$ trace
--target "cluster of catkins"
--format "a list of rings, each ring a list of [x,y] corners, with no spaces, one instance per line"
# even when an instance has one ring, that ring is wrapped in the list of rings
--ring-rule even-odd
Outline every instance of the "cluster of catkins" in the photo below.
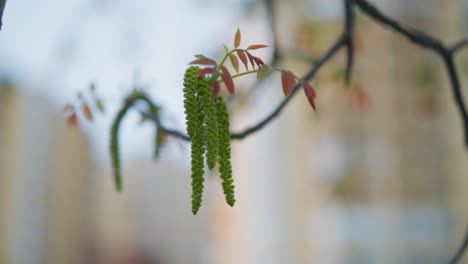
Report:
[[[226,201],[231,207],[235,203],[233,179],[232,177],[231,155],[229,121],[229,115],[225,101],[221,96],[212,97],[211,93],[212,87],[206,77],[198,77],[200,67],[192,66],[186,70],[184,77],[184,104],[186,116],[186,120],[187,132],[191,140],[192,200],[192,210],[193,214],[197,213],[201,206],[204,186],[204,161],[206,156],[206,162],[209,169],[213,169],[219,163],[219,170]]]

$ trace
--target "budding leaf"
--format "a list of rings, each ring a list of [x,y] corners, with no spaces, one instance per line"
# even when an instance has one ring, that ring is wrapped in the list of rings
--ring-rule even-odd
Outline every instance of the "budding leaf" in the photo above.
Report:
[[[249,45],[247,48],[247,50],[252,50],[264,48],[269,46],[267,45],[260,44],[256,44],[254,45]]]
[[[92,121],[93,118],[92,113],[88,105],[87,104],[83,104],[82,109],[82,111],[85,117],[88,121]]]
[[[266,64],[258,57],[253,56],[253,58],[258,67],[261,67],[259,66]]]
[[[69,115],[67,119],[67,123],[69,126],[76,127],[77,125],[77,117],[75,112],[73,112],[73,113]]]
[[[212,89],[211,98],[214,99],[217,97],[220,91],[220,87],[219,83],[215,80],[212,83]]]
[[[216,65],[216,62],[214,60],[207,58],[200,58],[202,59],[198,59],[193,61],[188,64],[192,65]]]
[[[239,70],[239,62],[236,56],[232,54],[231,53],[229,57],[231,62],[231,63],[238,74]]]
[[[251,64],[253,69],[255,69],[255,64],[254,66],[255,61],[252,55],[248,52],[246,52],[248,58]]]
[[[215,73],[215,68],[203,68],[205,69],[201,69],[198,73],[198,77],[204,76],[204,75],[213,73],[214,71]]]
[[[245,51],[239,50],[238,49],[237,54],[239,58],[242,62],[247,70],[248,70],[248,63],[247,58],[244,52]]]
[[[102,100],[98,99],[96,99],[95,103],[98,110],[102,113],[104,113],[105,112],[104,107]]]
[[[316,111],[316,106],[315,102],[316,94],[314,89],[307,80],[302,80],[302,85],[306,96],[308,100],[314,111]]]
[[[236,48],[240,45],[241,39],[241,33],[239,29],[237,29],[234,40],[234,47]]]
[[[287,70],[282,70],[281,74],[282,86],[283,92],[285,96],[288,96],[291,92],[294,87],[296,82],[293,73]]]
[[[262,79],[266,77],[267,77],[272,74],[273,70],[268,66],[264,64],[260,68],[257,72],[257,79]]]
[[[234,95],[235,93],[234,83],[232,78],[229,72],[226,67],[223,66],[220,75],[222,79],[225,84],[228,91],[230,95]]]

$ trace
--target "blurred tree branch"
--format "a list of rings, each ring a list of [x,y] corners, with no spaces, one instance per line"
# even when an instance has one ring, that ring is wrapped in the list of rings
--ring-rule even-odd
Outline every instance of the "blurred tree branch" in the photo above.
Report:
[[[6,0],[0,0],[0,31],[2,27],[2,19],[5,6],[6,2]]]

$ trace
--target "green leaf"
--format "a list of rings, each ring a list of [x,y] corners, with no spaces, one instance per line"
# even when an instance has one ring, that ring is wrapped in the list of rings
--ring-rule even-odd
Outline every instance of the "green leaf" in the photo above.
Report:
[[[225,45],[223,45],[226,53],[227,55],[229,52],[229,50],[227,46]]]
[[[260,68],[257,72],[257,79],[262,79],[267,77],[272,74],[273,70],[268,66],[264,64]]]
[[[240,45],[241,41],[241,33],[239,29],[237,29],[234,40],[234,47],[236,48]]]
[[[102,100],[98,99],[96,99],[95,103],[98,110],[102,113],[106,112],[105,111],[104,106]]]
[[[239,70],[239,63],[238,59],[235,55],[231,54],[229,56],[231,63],[238,74]]]

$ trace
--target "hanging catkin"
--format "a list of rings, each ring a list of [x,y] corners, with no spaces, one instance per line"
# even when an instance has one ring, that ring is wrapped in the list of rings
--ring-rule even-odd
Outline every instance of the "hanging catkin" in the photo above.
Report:
[[[219,133],[218,142],[218,148],[220,177],[222,181],[223,193],[224,191],[226,202],[231,206],[233,206],[235,202],[233,178],[232,177],[231,152],[230,141],[229,118],[229,114],[227,108],[226,103],[222,97],[218,96],[216,99],[217,117]]]

